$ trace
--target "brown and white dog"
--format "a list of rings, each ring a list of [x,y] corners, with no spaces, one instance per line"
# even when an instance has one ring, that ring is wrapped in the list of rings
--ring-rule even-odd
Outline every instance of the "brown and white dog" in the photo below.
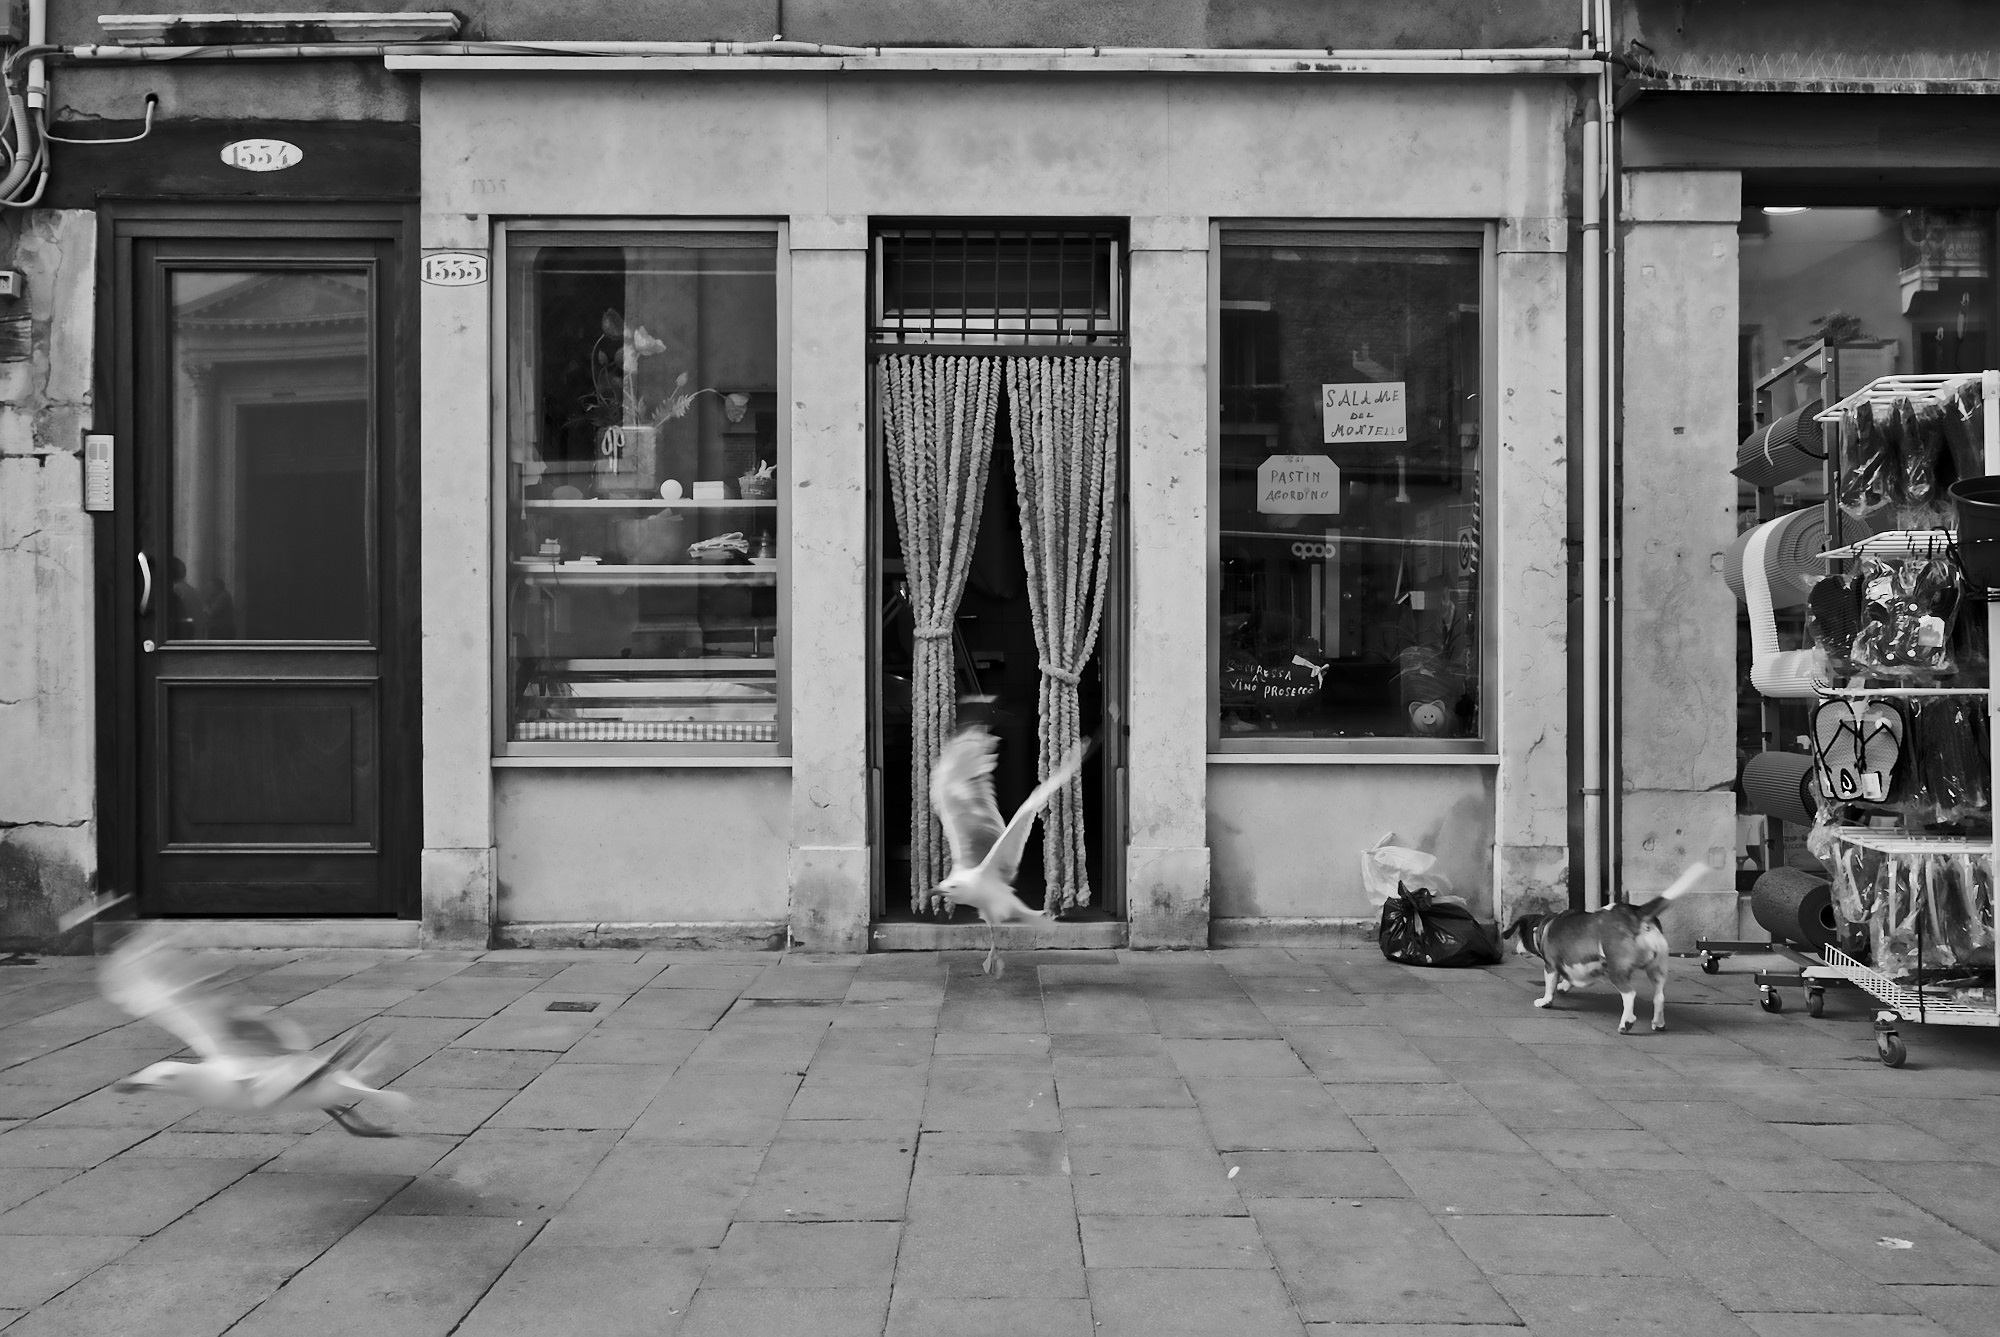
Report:
[[[1694,887],[1707,870],[1703,865],[1692,865],[1660,895],[1642,904],[1616,904],[1594,912],[1568,910],[1552,915],[1533,913],[1521,915],[1506,928],[1501,937],[1517,937],[1521,952],[1540,956],[1545,970],[1545,995],[1534,1002],[1537,1007],[1550,1007],[1557,993],[1607,979],[1622,997],[1623,1009],[1618,1031],[1628,1034],[1635,1022],[1636,981],[1642,977],[1652,985],[1652,1030],[1665,1030],[1664,1000],[1669,947],[1657,916],[1673,901]]]

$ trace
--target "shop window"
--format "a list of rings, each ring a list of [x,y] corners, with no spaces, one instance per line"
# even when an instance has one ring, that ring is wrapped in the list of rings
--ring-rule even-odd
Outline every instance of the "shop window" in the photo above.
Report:
[[[1480,495],[1484,474],[1482,288],[1483,232],[1376,233],[1245,228],[1220,231],[1215,332],[1218,421],[1215,482],[1214,741],[1221,750],[1483,751],[1491,737],[1482,687],[1486,546]]]
[[[500,743],[508,752],[687,751],[779,752],[783,741],[787,503],[779,337],[780,248],[777,230],[705,231],[660,229],[637,232],[511,232],[505,237],[507,378],[504,498],[505,597]]]

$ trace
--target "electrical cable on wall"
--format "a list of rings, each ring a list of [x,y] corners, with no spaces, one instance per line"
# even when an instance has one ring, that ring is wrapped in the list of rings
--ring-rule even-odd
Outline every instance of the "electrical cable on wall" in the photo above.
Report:
[[[46,128],[46,109],[38,105],[31,110],[26,87],[17,84],[17,69],[22,65],[58,52],[61,48],[47,45],[21,45],[0,61],[0,89],[4,89],[4,115],[0,117],[0,186],[0,207],[28,209],[39,202],[46,188],[49,174]]]

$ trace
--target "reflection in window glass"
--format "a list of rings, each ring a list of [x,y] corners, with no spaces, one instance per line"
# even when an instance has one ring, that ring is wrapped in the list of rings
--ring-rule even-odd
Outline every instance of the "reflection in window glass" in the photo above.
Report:
[[[1378,235],[1243,230],[1223,233],[1220,277],[1219,710],[1221,739],[1476,738],[1482,738],[1480,632],[1481,529],[1480,242],[1477,234]]]
[[[782,553],[775,235],[660,232],[612,237],[517,235],[509,244],[510,413],[507,472],[507,680],[509,739],[522,742],[775,743],[778,725],[779,565]]]
[[[172,553],[162,574],[174,640],[368,640],[372,626],[369,571],[371,474],[370,285],[366,274],[322,271],[180,271],[170,274],[173,399]]]

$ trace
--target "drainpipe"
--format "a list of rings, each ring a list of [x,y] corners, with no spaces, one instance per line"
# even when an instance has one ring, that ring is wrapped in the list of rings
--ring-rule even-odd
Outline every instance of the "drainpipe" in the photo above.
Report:
[[[1585,0],[1588,16],[1587,46],[1599,62],[1597,97],[1584,126],[1582,201],[1582,519],[1581,782],[1583,907],[1594,910],[1621,899],[1620,858],[1619,613],[1618,396],[1616,314],[1618,307],[1617,191],[1615,110],[1611,63],[1605,58],[1610,39],[1611,0]]]
[[[1602,349],[1602,124],[1598,107],[1592,106],[1583,127],[1581,190],[1582,232],[1581,430],[1582,550],[1581,751],[1582,885],[1584,909],[1602,908],[1604,815],[1602,754],[1604,629],[1603,552]]]
[[[1623,902],[1622,868],[1622,628],[1620,602],[1622,583],[1622,447],[1618,318],[1621,288],[1618,222],[1619,188],[1614,70],[1609,59],[1600,61],[1598,76],[1602,122],[1601,149],[1603,208],[1603,318],[1601,327],[1604,424],[1602,444],[1605,522],[1604,557],[1603,662],[1604,845],[1605,901]],[[1613,0],[1598,0],[1600,50],[1608,53],[1612,40]]]

